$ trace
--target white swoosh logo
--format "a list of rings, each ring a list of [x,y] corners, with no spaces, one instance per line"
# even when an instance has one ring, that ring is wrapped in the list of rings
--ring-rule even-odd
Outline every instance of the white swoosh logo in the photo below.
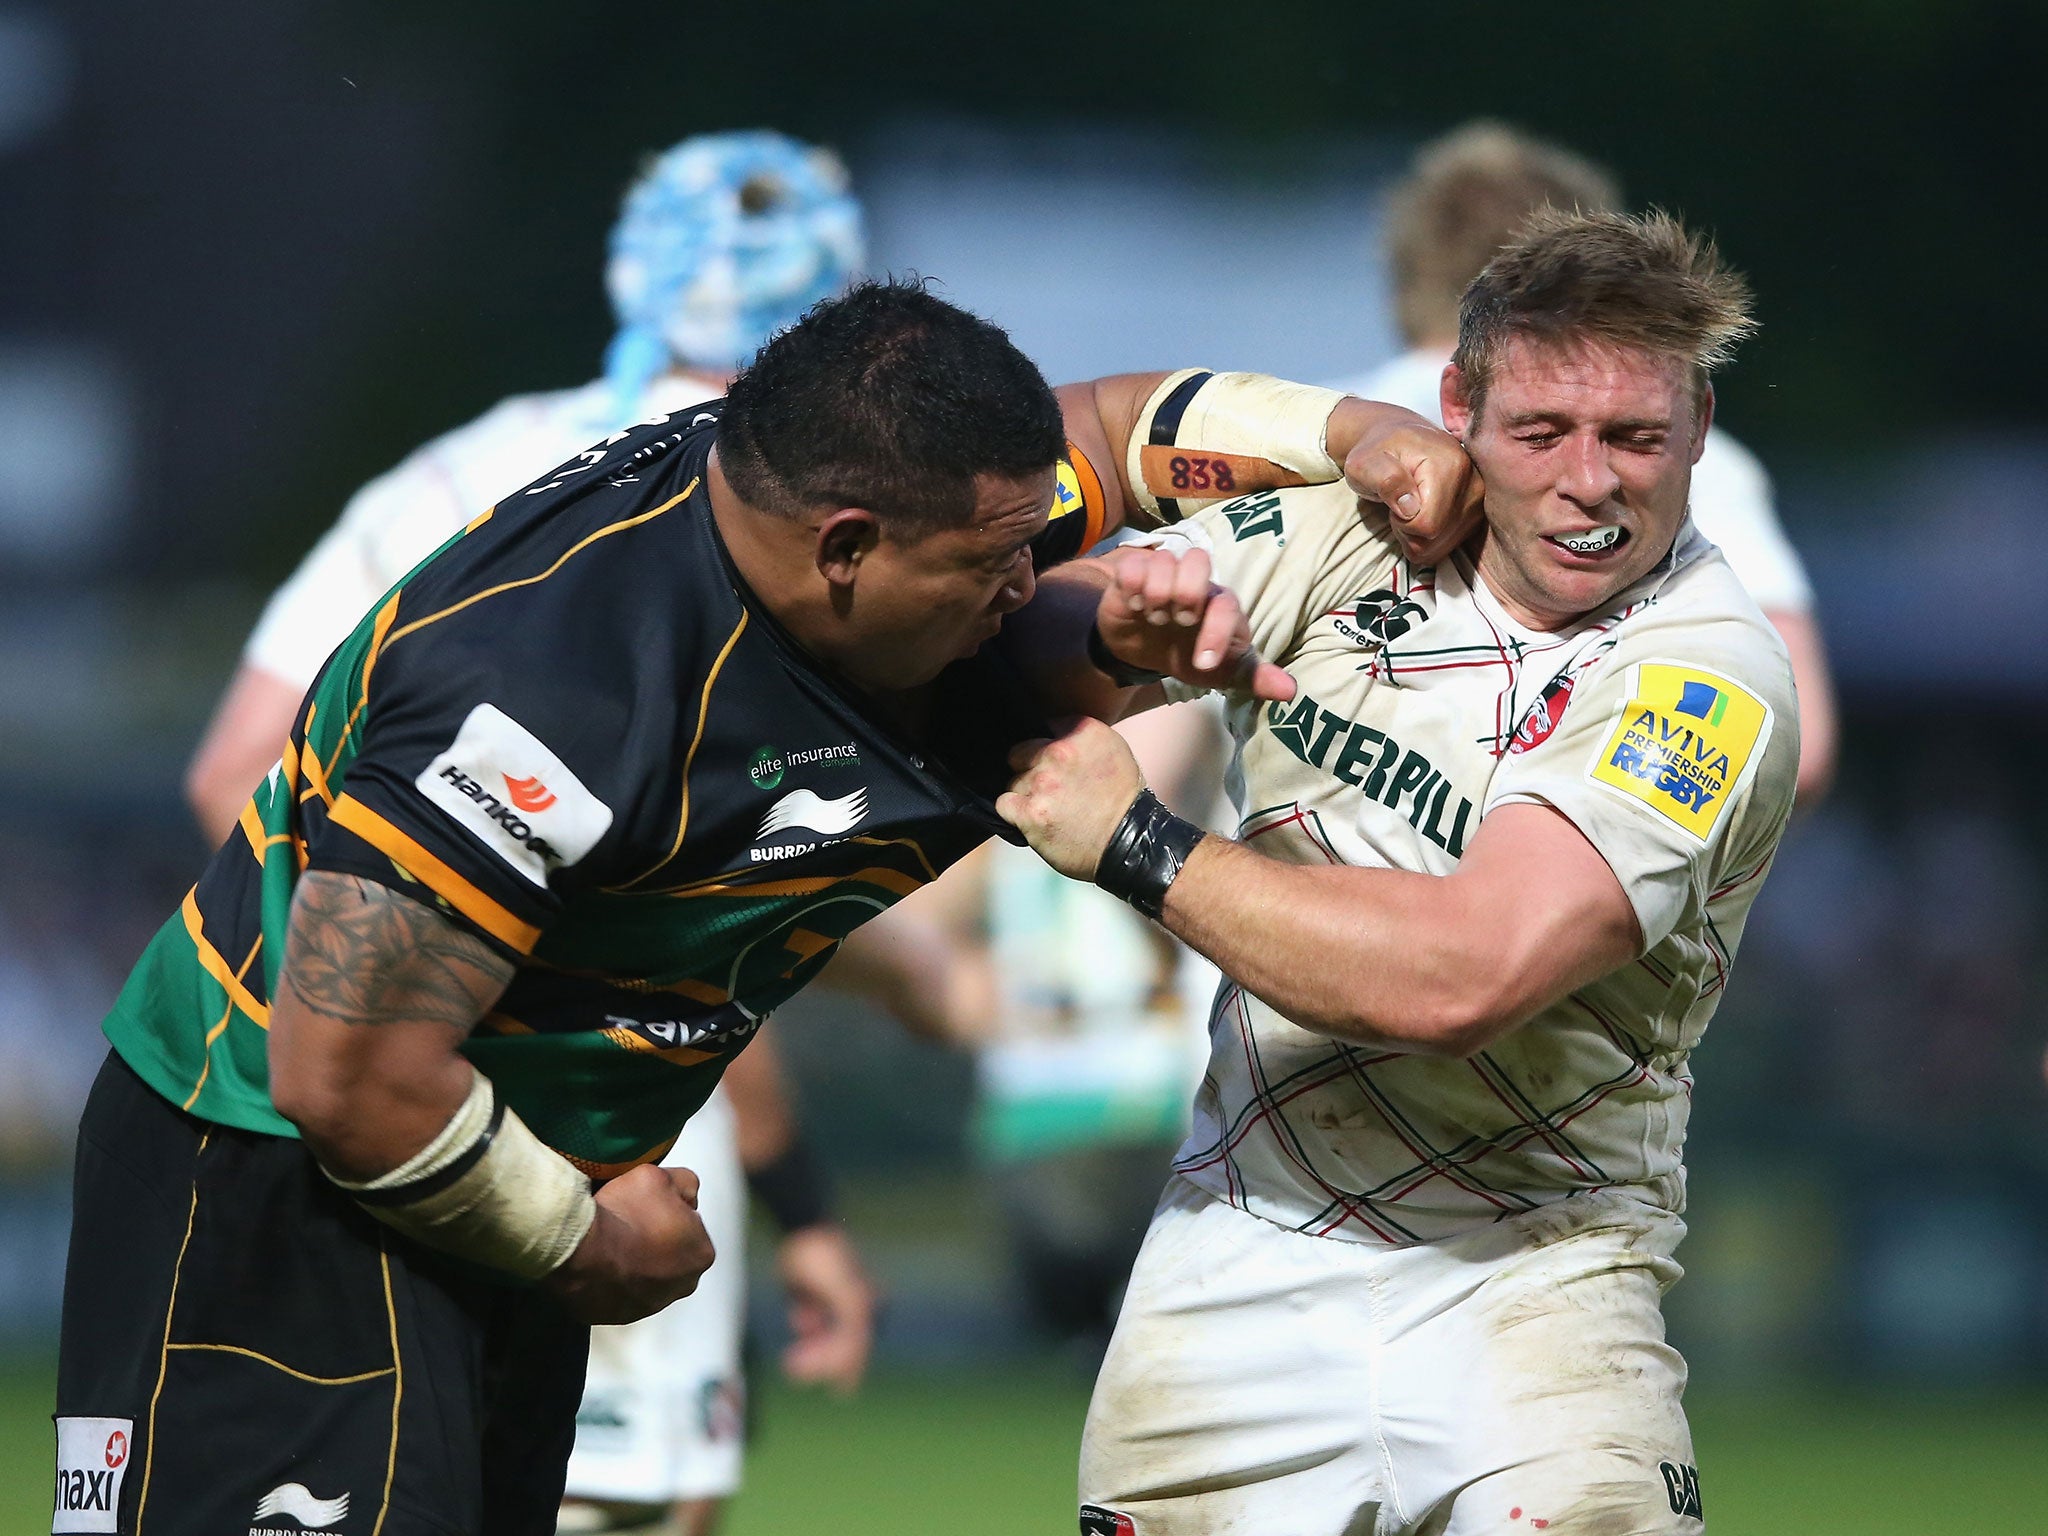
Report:
[[[347,1516],[350,1496],[344,1491],[337,1499],[317,1499],[305,1485],[294,1482],[279,1486],[264,1496],[257,1505],[252,1519],[259,1520],[278,1515],[290,1516],[306,1529],[328,1529],[338,1524]]]
[[[757,841],[791,828],[805,828],[826,836],[842,834],[860,822],[867,814],[867,790],[863,787],[839,799],[825,799],[808,789],[797,789],[778,800],[765,817],[757,834]]]

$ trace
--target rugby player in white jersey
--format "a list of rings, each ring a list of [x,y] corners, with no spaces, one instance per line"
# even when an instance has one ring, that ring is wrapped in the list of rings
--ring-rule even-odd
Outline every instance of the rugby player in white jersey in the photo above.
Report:
[[[1784,644],[1687,512],[1688,486],[1713,414],[1709,373],[1750,328],[1745,285],[1670,218],[1539,213],[1466,293],[1443,417],[1485,479],[1484,525],[1456,556],[1424,569],[1403,560],[1384,513],[1331,484],[1213,503],[1107,576],[1155,623],[1176,623],[1200,586],[1199,549],[1245,606],[1259,650],[1294,676],[1290,702],[1233,704],[1243,818],[1239,841],[1201,833],[1155,804],[1116,733],[1094,722],[1017,755],[1022,775],[998,806],[1056,869],[1126,896],[1224,971],[1194,1126],[1149,1232],[1090,1411],[1081,1460],[1082,1531],[1139,1535],[1698,1532],[1703,1504],[1681,1400],[1686,1368],[1664,1339],[1659,1297],[1678,1276],[1689,1055],[1719,1001],[1749,909],[1790,813],[1799,751],[1798,710]],[[1176,373],[1094,386],[1107,442],[1129,446],[1124,492],[1149,503],[1163,453],[1254,414],[1267,381]]]
[[[631,188],[611,237],[606,282],[619,322],[602,377],[575,389],[513,397],[430,443],[360,490],[266,607],[186,776],[187,798],[210,841],[223,839],[284,741],[304,693],[337,643],[416,565],[505,494],[571,460],[621,426],[721,396],[733,372],[770,335],[843,286],[862,263],[861,213],[836,156],[772,132],[693,136],[656,158]],[[720,1257],[691,1296],[639,1324],[595,1330],[568,1491],[587,1502],[565,1513],[565,1530],[709,1531],[740,1480],[745,1412],[740,1360],[748,1182],[783,1230],[776,1266],[790,1296],[796,1337],[784,1363],[792,1376],[851,1390],[863,1372],[873,1333],[874,1294],[851,1246],[822,1199],[822,1177],[793,1125],[768,1035],[742,1055],[663,1161],[700,1175],[700,1211]],[[889,1001],[900,1009],[919,1000],[901,985]]]
[[[1459,298],[1468,283],[1534,209],[1546,205],[1592,212],[1619,210],[1623,200],[1611,172],[1570,151],[1497,123],[1482,121],[1466,125],[1424,146],[1387,201],[1386,244],[1398,325],[1407,351],[1379,367],[1335,382],[1333,387],[1367,399],[1398,404],[1438,421],[1441,377],[1456,343]],[[1770,477],[1755,454],[1716,424],[1693,471],[1690,511],[1698,530],[1717,546],[1788,646],[1801,707],[1800,810],[1809,811],[1827,793],[1836,769],[1837,730],[1832,679],[1805,567],[1777,517]]]

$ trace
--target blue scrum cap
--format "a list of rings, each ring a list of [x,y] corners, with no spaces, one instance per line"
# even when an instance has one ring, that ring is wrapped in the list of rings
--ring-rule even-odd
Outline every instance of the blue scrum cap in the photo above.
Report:
[[[606,354],[605,370],[623,410],[630,412],[649,381],[678,364],[720,371],[744,366],[772,333],[796,321],[809,307],[839,291],[856,275],[864,257],[861,210],[837,155],[769,130],[691,136],[659,156],[629,191],[610,238],[606,283],[620,327]]]

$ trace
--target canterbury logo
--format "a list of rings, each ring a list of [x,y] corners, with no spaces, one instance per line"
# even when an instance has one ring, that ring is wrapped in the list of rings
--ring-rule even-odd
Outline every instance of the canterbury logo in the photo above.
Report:
[[[510,800],[516,808],[529,814],[543,811],[556,803],[557,796],[536,777],[529,777],[515,780],[508,775],[501,775],[506,783]]]
[[[860,822],[867,814],[867,791],[864,787],[837,799],[825,799],[808,789],[796,789],[771,806],[756,837],[763,838],[794,828],[804,828],[829,837],[844,833]]]
[[[252,1518],[259,1521],[274,1516],[282,1515],[292,1517],[301,1527],[312,1530],[327,1529],[340,1523],[348,1514],[349,1494],[345,1492],[335,1499],[322,1500],[314,1497],[305,1485],[295,1482],[279,1486],[264,1496],[257,1505]]]

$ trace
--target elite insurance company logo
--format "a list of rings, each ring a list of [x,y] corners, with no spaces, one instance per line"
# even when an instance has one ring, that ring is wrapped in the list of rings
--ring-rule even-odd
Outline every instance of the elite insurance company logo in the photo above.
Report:
[[[572,865],[585,856],[610,827],[614,815],[543,743],[496,706],[485,702],[472,709],[451,744],[415,779],[415,788],[534,884],[545,887],[551,870]]]

